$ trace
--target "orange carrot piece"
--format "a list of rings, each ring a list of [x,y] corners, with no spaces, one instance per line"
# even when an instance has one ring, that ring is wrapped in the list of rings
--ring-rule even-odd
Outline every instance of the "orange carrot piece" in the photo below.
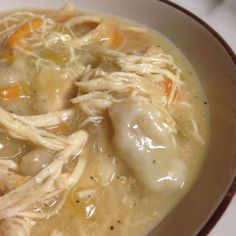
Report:
[[[4,99],[12,99],[19,96],[20,94],[20,87],[18,86],[10,86],[12,87],[8,87],[7,89],[0,90],[0,97]]]
[[[170,95],[172,89],[173,83],[173,81],[171,79],[167,78],[166,77],[163,81],[164,91],[165,89],[165,95],[168,96]]]
[[[9,62],[13,62],[14,60],[14,56],[12,52],[13,51],[0,51],[0,59],[5,59]]]
[[[168,97],[169,97],[173,86],[173,81],[171,79],[167,78],[166,77],[163,81],[163,86],[165,91],[165,95]],[[180,95],[178,90],[176,90],[174,95],[174,99],[179,99]]]
[[[34,18],[34,19],[21,25],[13,34],[9,36],[8,41],[8,45],[11,49],[12,48],[16,45],[24,38],[28,36],[32,33],[32,30],[34,30],[38,28],[42,25],[43,21],[41,18]]]
[[[114,30],[112,32],[111,39],[112,45],[116,47],[120,46],[122,41],[122,37],[121,34],[117,28],[118,27],[114,27]]]

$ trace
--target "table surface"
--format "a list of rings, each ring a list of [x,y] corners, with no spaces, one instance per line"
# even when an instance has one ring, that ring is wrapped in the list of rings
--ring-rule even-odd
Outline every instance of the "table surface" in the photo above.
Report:
[[[236,54],[236,0],[171,0],[179,5],[180,5],[189,10],[201,18],[206,22],[220,34],[225,40],[233,50]],[[228,207],[220,219],[215,226],[211,231],[208,236],[236,236],[236,195],[235,195]]]

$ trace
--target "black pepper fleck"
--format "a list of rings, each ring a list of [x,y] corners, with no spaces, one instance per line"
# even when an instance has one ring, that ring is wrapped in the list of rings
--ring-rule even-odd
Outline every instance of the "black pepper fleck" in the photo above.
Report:
[[[152,163],[155,164],[156,163],[156,159],[155,161],[154,159]]]
[[[93,176],[90,176],[90,179],[93,180],[94,180]]]
[[[110,226],[110,230],[114,230],[114,226]]]
[[[76,203],[79,203],[81,201],[77,200],[76,199]]]
[[[205,100],[204,104],[207,105],[208,104]]]

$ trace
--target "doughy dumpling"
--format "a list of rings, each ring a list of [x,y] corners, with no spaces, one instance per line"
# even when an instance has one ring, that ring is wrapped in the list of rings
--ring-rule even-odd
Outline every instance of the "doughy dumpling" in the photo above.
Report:
[[[122,159],[123,159],[133,172],[138,181],[145,185],[148,190],[155,191],[168,191],[174,188],[181,188],[184,183],[185,168],[185,164],[178,156],[175,141],[173,136],[176,131],[174,122],[170,116],[166,112],[163,108],[159,108],[140,99],[131,99],[113,105],[110,109],[109,113],[112,123],[114,131],[114,137],[113,142]]]

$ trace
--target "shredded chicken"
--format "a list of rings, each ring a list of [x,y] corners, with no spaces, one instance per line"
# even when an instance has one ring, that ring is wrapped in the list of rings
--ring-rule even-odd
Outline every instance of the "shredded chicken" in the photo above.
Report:
[[[67,191],[74,186],[74,185],[79,179],[85,166],[86,161],[86,157],[82,155],[78,156],[78,154],[81,154],[82,148],[85,143],[88,135],[82,131],[78,131],[67,138],[69,145],[55,156],[55,160],[51,163],[39,173],[28,181],[20,186],[5,194],[4,196],[0,197],[0,219],[10,219],[13,217],[44,218],[54,214],[61,208],[66,198]],[[68,163],[70,159],[75,156],[77,156],[77,163],[72,171],[73,172],[63,172],[63,166]],[[50,206],[52,202],[57,201],[51,208]]]
[[[60,111],[52,112],[46,114],[31,116],[22,116],[12,115],[15,117],[20,121],[21,121],[25,124],[27,124],[30,126],[38,127],[38,128],[54,126],[59,124],[60,122],[64,122],[66,121],[74,115],[75,115],[75,110],[71,108],[69,109],[64,110]]]
[[[120,67],[120,71],[108,73],[101,70],[95,73],[91,68],[87,67],[85,73],[79,82],[76,82],[80,92],[77,97],[71,99],[71,103],[79,103],[83,111],[89,115],[100,114],[111,106],[115,102],[123,101],[117,98],[117,94],[123,98],[137,95],[147,97],[149,97],[150,102],[153,102],[153,99],[159,99],[164,108],[166,104],[170,105],[175,102],[175,96],[176,90],[180,89],[181,81],[180,79],[181,71],[175,64],[172,57],[163,53],[153,55],[153,49],[142,56],[138,55],[126,55],[117,51],[106,49],[101,49],[102,53],[116,63]],[[153,93],[147,88],[158,85],[161,89],[164,77],[167,77],[173,81],[172,91],[167,99],[164,93],[163,89],[159,96],[156,89]],[[170,66],[172,70],[168,69]],[[85,92],[82,95],[81,92]]]
[[[181,92],[183,83],[181,70],[176,64],[172,56],[165,53],[160,47],[154,46],[142,47],[123,52],[122,47],[127,33],[145,34],[146,29],[142,27],[117,23],[115,19],[91,14],[83,14],[75,16],[73,5],[66,4],[63,8],[50,14],[39,14],[25,11],[12,13],[0,19],[0,40],[5,50],[15,61],[11,64],[11,58],[0,58],[0,63],[6,63],[9,70],[1,70],[2,82],[1,87],[8,87],[13,83],[21,87],[21,82],[27,82],[32,88],[37,87],[33,95],[28,93],[18,95],[25,98],[30,97],[34,102],[33,106],[39,115],[18,115],[23,114],[5,107],[0,107],[0,131],[14,139],[24,140],[34,145],[31,150],[24,153],[17,159],[13,156],[0,159],[0,236],[30,236],[37,219],[45,219],[59,212],[65,202],[71,189],[78,183],[84,171],[88,157],[85,146],[89,135],[81,129],[90,123],[99,124],[104,120],[109,119],[122,153],[128,152],[130,159],[130,166],[135,165],[142,159],[143,155],[137,148],[137,143],[141,143],[147,134],[153,134],[147,141],[152,144],[154,139],[157,143],[163,139],[164,150],[170,142],[173,150],[168,157],[171,163],[176,155],[177,144],[175,138],[178,133],[178,125],[173,118],[169,108],[177,103],[184,105],[188,109],[193,109],[184,100],[179,102],[177,94]],[[151,183],[150,189],[159,189],[160,184],[155,181],[152,174],[149,170],[153,168],[153,162],[148,163],[145,171],[140,171],[145,164],[145,160],[140,162],[135,173],[138,180]],[[73,133],[68,136],[55,134],[48,129],[79,116],[80,118]],[[163,164],[165,171],[163,178],[172,172],[175,180],[169,180],[178,187],[183,183],[182,169],[182,162],[167,165],[164,161],[158,168]],[[27,168],[34,154],[40,155],[49,151],[51,157],[41,164],[27,172]],[[192,116],[188,118],[192,125],[192,135],[199,143],[204,144],[203,140],[198,129],[198,124]],[[89,188],[79,192],[77,197],[81,199],[95,197],[97,193],[95,189]],[[19,28],[28,24],[16,38],[17,42],[10,50],[7,41]],[[143,118],[146,124],[140,135],[131,124],[139,124]],[[88,26],[89,31],[77,33],[75,28],[83,24]],[[158,162],[159,155],[153,155],[151,148],[147,152],[146,157],[151,156],[154,162]],[[35,18],[41,21],[39,27],[34,28],[32,22]],[[50,235],[64,235],[56,229]],[[121,134],[125,134],[128,126],[131,132],[122,138]],[[127,176],[121,176],[120,180],[125,184]],[[33,70],[31,74],[26,71],[27,66]],[[132,107],[125,105],[128,101],[132,101]],[[179,165],[179,169],[176,174],[173,169]],[[120,111],[126,107],[126,111],[123,115]],[[130,223],[130,219],[125,219],[125,224]],[[42,81],[42,87],[35,83]],[[156,172],[156,175],[161,175],[161,170]],[[179,173],[181,181],[177,182]],[[119,128],[119,117],[122,122]],[[25,168],[21,167],[26,161]],[[25,37],[21,37],[28,30]],[[136,106],[140,101],[140,107]],[[155,117],[156,123],[152,123]],[[138,162],[132,162],[136,158]],[[126,145],[130,146],[123,150]],[[169,84],[165,86],[166,80]],[[105,223],[108,227],[109,221]],[[7,96],[3,103],[7,101]],[[157,132],[153,133],[156,128]]]
[[[108,56],[114,58],[116,62],[120,67],[123,72],[127,72],[136,74],[141,76],[145,79],[150,79],[159,82],[165,78],[169,78],[173,83],[173,87],[171,93],[167,102],[170,106],[175,100],[174,95],[177,89],[180,89],[181,82],[180,78],[181,74],[181,69],[177,67],[173,60],[172,56],[161,53],[154,55],[150,56],[144,55],[145,56],[130,55],[126,55],[120,52],[112,51],[113,50],[104,49],[103,52]],[[168,69],[169,66],[173,69]]]
[[[63,149],[67,144],[67,141],[65,137],[55,135],[43,129],[37,128],[33,125],[29,125],[29,121],[21,120],[17,118],[20,116],[10,113],[6,112],[4,109],[0,108],[0,122],[3,127],[4,127],[3,130],[10,135],[15,138],[18,139],[28,140],[34,143],[52,150],[58,151]]]

